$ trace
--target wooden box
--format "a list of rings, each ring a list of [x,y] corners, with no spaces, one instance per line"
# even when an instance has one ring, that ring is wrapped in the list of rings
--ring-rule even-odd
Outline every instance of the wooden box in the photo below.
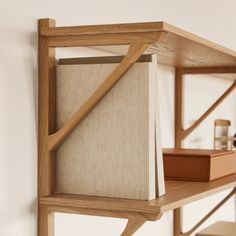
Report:
[[[176,149],[163,149],[164,161],[164,170],[166,179],[182,180],[197,181],[210,181],[225,176],[232,174],[236,172],[236,152],[232,151],[214,150],[185,149]]]

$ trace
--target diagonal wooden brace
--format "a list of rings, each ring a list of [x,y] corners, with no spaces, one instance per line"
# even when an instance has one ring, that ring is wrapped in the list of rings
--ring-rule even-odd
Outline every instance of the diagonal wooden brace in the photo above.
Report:
[[[235,188],[219,203],[206,215],[191,229],[187,232],[183,232],[182,227],[182,214],[183,216],[182,208],[178,208],[174,210],[174,236],[189,236],[191,235],[205,222],[220,208],[233,196],[236,194],[236,188]]]
[[[185,139],[193,130],[199,126],[202,122],[203,121],[219,106],[219,104],[223,102],[228,96],[236,87],[236,79],[231,86],[224,92],[222,96],[220,96],[214,104],[198,119],[192,126],[187,129],[184,130],[182,136],[183,139]]]
[[[120,235],[123,236],[131,236],[146,222],[145,220],[137,219],[129,219],[125,228],[122,234]]]
[[[190,69],[176,67],[175,82],[175,147],[177,148],[181,148],[182,146],[182,141],[188,137],[210,114],[235,90],[236,86],[236,78],[230,87],[209,107],[207,111],[196,120],[194,124],[192,124],[189,128],[185,129],[183,127],[184,111],[184,107],[183,103],[184,99],[184,84],[185,86],[183,75],[185,74],[189,74],[193,73],[197,74],[199,72],[208,72],[208,73],[212,72],[212,67],[211,70],[206,68],[199,68],[199,70],[196,69],[198,68]],[[220,67],[217,71],[214,67],[214,71],[220,72],[224,72]]]
[[[99,87],[94,93],[81,107],[69,120],[60,130],[55,133],[50,135],[48,139],[48,147],[50,151],[55,150],[70,134],[89,113],[114,86],[128,70],[139,58],[149,45],[150,44],[143,42],[138,43],[134,43],[130,45],[129,49],[127,54],[122,61],[117,67]]]

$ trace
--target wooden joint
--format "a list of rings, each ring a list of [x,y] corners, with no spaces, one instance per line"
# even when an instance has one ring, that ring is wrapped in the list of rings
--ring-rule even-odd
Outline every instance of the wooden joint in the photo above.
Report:
[[[53,212],[49,210],[48,206],[44,205],[39,205],[38,214],[38,236],[54,236],[54,214]]]

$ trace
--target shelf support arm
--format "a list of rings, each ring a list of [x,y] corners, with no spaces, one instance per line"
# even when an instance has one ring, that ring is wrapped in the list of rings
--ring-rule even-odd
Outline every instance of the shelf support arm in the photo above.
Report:
[[[128,70],[139,58],[149,45],[148,43],[144,42],[138,42],[130,45],[129,49],[127,54],[122,61],[117,67],[99,87],[94,93],[81,107],[69,120],[60,130],[49,136],[49,145],[48,147],[50,151],[55,150],[70,134],[89,113],[102,99],[113,87],[121,78]]]
[[[187,232],[183,233],[182,228],[182,217],[183,213],[182,212],[182,208],[179,208],[175,209],[174,214],[174,236],[189,236],[194,232],[210,217],[220,208],[233,196],[236,194],[236,188],[235,188],[219,203],[205,216],[191,229]]]
[[[220,96],[212,106],[196,121],[192,126],[187,129],[183,130],[182,139],[184,139],[195,129],[213,112],[221,102],[222,103],[227,96],[236,88],[236,79],[231,86],[224,92],[222,96]]]
[[[131,236],[146,222],[145,220],[137,219],[129,219],[125,228],[122,234],[120,235],[123,236]]]
[[[183,125],[184,115],[184,84],[185,86],[184,79],[184,75],[194,73],[194,74],[206,72],[211,73],[209,72],[213,73],[212,70],[205,68],[199,68],[199,71],[195,71],[197,68],[192,72],[193,69],[190,68],[189,70],[186,68],[177,67],[175,71],[175,125],[175,147],[177,148],[181,148],[183,140],[187,138],[208,116],[230,95],[234,90],[236,87],[236,78],[230,87],[214,102],[212,106],[210,106],[206,112],[196,120],[196,122],[188,128],[184,129]],[[220,67],[218,72],[222,72]]]

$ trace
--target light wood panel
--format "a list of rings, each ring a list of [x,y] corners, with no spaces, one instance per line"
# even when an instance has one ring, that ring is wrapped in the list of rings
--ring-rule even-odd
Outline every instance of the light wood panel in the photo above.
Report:
[[[78,26],[74,26],[58,27],[51,29],[43,29],[41,30],[41,34],[45,36],[64,36],[71,35],[69,36],[75,35],[73,36],[80,35],[96,35],[105,34],[124,33],[128,33],[133,32],[137,33],[144,32],[151,32],[160,31],[163,27],[163,22],[145,22],[143,23],[132,23],[122,24],[92,25]]]
[[[38,139],[38,196],[46,196],[54,193],[54,187],[55,153],[53,152],[48,152],[48,135],[55,131],[55,67],[56,63],[55,56],[55,50],[48,47],[48,39],[39,35],[39,76],[38,74],[39,80],[39,99],[38,97],[39,103],[39,115],[38,132],[39,130]],[[38,236],[53,236],[54,226],[53,222],[54,218],[53,213],[48,213],[47,208],[39,205],[38,216]],[[43,28],[49,28],[55,26],[55,21],[51,20],[39,20],[39,30]]]
[[[228,50],[221,50],[221,47],[210,48],[204,43],[205,41],[201,42],[193,38],[191,39],[186,38],[185,35],[175,34],[171,32],[166,32],[163,36],[157,43],[155,47],[153,45],[153,51],[155,50],[158,56],[158,63],[171,66],[180,67],[209,67],[236,66],[236,61],[235,52]]]
[[[57,212],[73,214],[87,215],[94,216],[110,217],[115,218],[120,218],[137,220],[150,221],[155,221],[159,219],[163,215],[159,214],[160,215],[145,213],[138,212],[122,211],[107,210],[99,209],[95,209],[97,208],[92,209],[79,207],[62,206],[50,205],[52,206],[48,206],[49,211],[52,212]]]
[[[166,181],[166,194],[162,197],[149,201],[134,200],[126,199],[112,198],[98,197],[77,195],[63,194],[58,194],[46,197],[41,197],[40,200],[41,204],[44,204],[54,206],[75,207],[93,209],[99,209],[115,211],[121,211],[138,212],[158,215],[165,212],[185,205],[190,203],[204,198],[225,190],[236,186],[236,174],[235,174],[210,182],[205,183],[201,182],[179,181],[172,181],[170,180]]]
[[[236,66],[236,55],[235,51],[226,48],[190,33],[179,28],[163,22],[152,22],[150,23],[118,24],[110,25],[79,26],[69,27],[58,27],[51,29],[42,29],[41,34],[49,37],[49,42],[50,46],[58,47],[65,46],[77,46],[81,45],[86,46],[106,45],[115,44],[128,44],[137,41],[143,41],[156,44],[152,46],[152,51],[158,54],[158,62],[162,64],[181,67],[205,66],[210,67],[214,66],[218,67],[227,66]],[[115,46],[113,51],[112,46],[109,50],[115,53],[123,53],[123,48]],[[164,36],[159,38],[156,33],[160,33]]]
[[[54,180],[53,173],[53,153],[48,153],[48,135],[55,131],[55,75],[56,69],[55,50],[48,47],[48,43],[47,38],[39,37],[39,142],[39,191],[40,195],[47,195],[52,194],[54,188],[53,185]],[[39,27],[42,28],[53,27],[56,23],[53,21],[45,21],[43,20],[39,22]]]
[[[173,232],[174,236],[183,236],[183,209],[184,208],[180,207],[175,209],[174,208],[173,215],[173,223],[174,221],[173,228]]]
[[[181,148],[182,146],[182,137],[183,127],[184,111],[184,107],[183,103],[184,99],[184,79],[183,75],[182,68],[176,67],[175,72],[175,148]]]
[[[49,40],[49,46],[52,47],[70,47],[89,46],[110,45],[129,45],[129,44],[145,42],[146,43],[156,43],[160,37],[163,33],[157,32],[150,32],[148,33],[136,33],[114,34],[107,34],[96,35],[96,37],[93,35],[70,36],[50,37]]]
[[[93,35],[95,36],[103,34],[111,34],[134,33],[141,33],[146,32],[144,33],[157,32],[168,32],[181,37],[188,40],[193,41],[206,47],[210,49],[216,50],[226,54],[232,55],[232,56],[236,57],[236,53],[233,51],[217,44],[181,29],[165,22],[148,22],[144,23],[135,23],[121,24],[99,25],[75,26],[57,27],[50,29],[45,28],[40,31],[41,35],[46,36],[68,36],[89,35]]]
[[[44,205],[39,205],[38,212],[38,235],[41,236],[54,236],[54,212],[49,211],[48,206]]]

